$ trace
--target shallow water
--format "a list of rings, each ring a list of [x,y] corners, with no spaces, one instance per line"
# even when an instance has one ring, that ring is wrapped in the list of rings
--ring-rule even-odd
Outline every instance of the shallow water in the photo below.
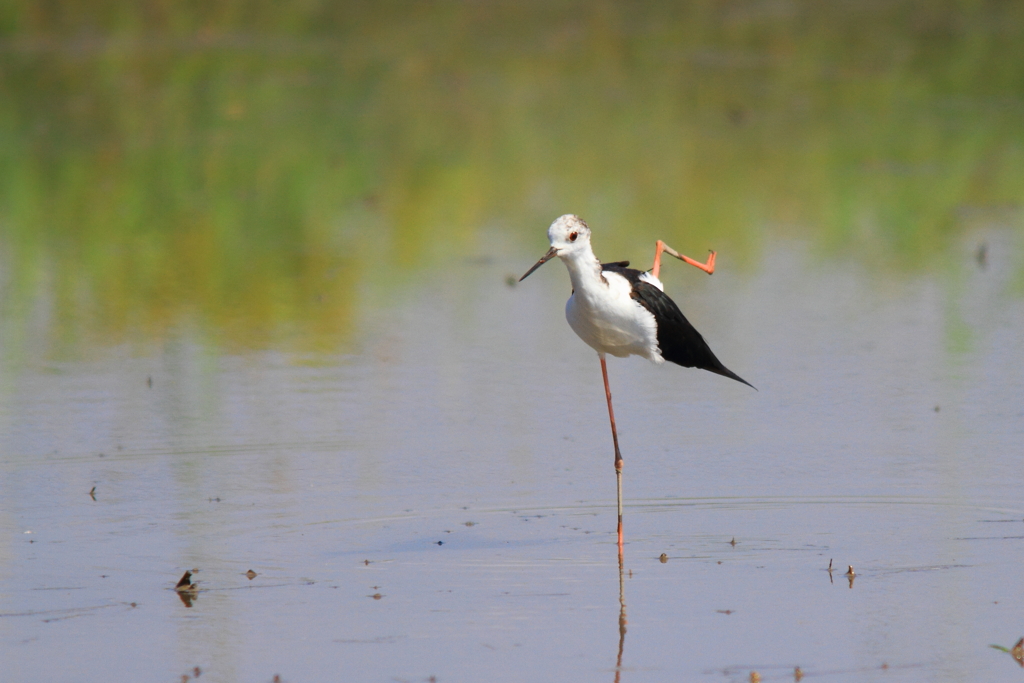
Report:
[[[561,313],[569,282],[557,261],[510,287],[545,247],[539,228],[536,254],[507,251],[416,276],[395,300],[358,307],[351,354],[335,355],[282,350],[228,354],[205,342],[199,330],[182,328],[163,345],[114,345],[65,362],[39,350],[5,363],[0,396],[3,502],[0,512],[0,648],[7,681],[179,680],[199,666],[203,681],[395,680],[400,681],[548,680],[699,681],[794,680],[794,669],[827,681],[1012,680],[1023,675],[1016,661],[989,645],[1012,646],[1023,634],[1020,568],[1024,562],[1024,401],[1024,303],[1012,293],[1017,233],[997,229],[964,243],[946,272],[890,273],[813,257],[800,241],[774,240],[755,269],[740,270],[724,252],[713,278],[676,264],[664,272],[667,288],[728,367],[758,386],[758,392],[708,373],[612,358],[610,372],[625,462],[625,553],[620,569],[615,541],[615,494],[610,441],[597,358],[571,333]],[[172,587],[192,567],[200,589],[188,607]],[[986,269],[971,260],[976,238],[990,245]]]
[[[1013,680],[1024,673],[1004,651],[1022,636],[1024,349],[1023,127],[1024,25],[1020,3],[826,3],[747,0],[681,3],[301,3],[282,7],[222,0],[196,5],[83,1],[68,7],[17,0],[0,8],[0,677],[3,681],[239,681],[706,681],[792,680],[801,672],[826,681]],[[609,366],[625,462],[625,553],[617,554],[611,444],[598,361],[564,323],[567,275],[557,262],[514,284],[547,248],[542,233],[552,218],[572,210],[590,221],[599,256],[645,267],[658,237],[693,256],[720,250],[713,278],[673,262],[662,272],[669,291],[725,363],[760,391],[707,373],[613,358]],[[199,587],[181,595],[173,587],[192,568]]]

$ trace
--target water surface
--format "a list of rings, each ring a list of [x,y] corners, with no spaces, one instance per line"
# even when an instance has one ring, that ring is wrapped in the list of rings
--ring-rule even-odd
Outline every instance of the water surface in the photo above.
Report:
[[[616,544],[612,456],[596,357],[570,332],[560,314],[568,280],[557,262],[515,288],[504,279],[531,259],[496,257],[488,263],[460,263],[417,286],[402,302],[366,313],[354,354],[275,353],[211,354],[186,331],[146,354],[118,345],[88,362],[62,363],[36,357],[6,381],[2,406],[5,496],[2,644],[14,680],[172,679],[199,666],[204,679],[219,681],[284,679],[437,680],[746,680],[753,669],[769,680],[791,679],[793,667],[833,680],[999,679],[1020,674],[1012,658],[987,646],[1013,644],[1020,633],[1019,565],[1024,558],[1024,506],[1020,504],[1021,375],[1022,304],[1002,295],[1008,266],[995,248],[988,269],[966,266],[956,287],[936,277],[872,279],[854,265],[817,268],[799,243],[778,243],[756,273],[736,273],[726,254],[712,279],[680,265],[665,280],[724,360],[759,386],[759,393],[710,374],[631,359],[610,363],[626,467],[626,539],[621,596]],[[171,588],[188,568],[198,568],[200,592],[188,608]],[[625,603],[626,630],[618,669],[620,597]]]
[[[823,681],[1011,680],[1024,674],[1006,649],[1024,635],[1019,581],[1024,551],[1024,393],[1023,66],[1020,5],[1009,3],[857,5],[778,2],[509,5],[306,4],[283,11],[220,0],[199,8],[79,3],[83,10],[16,2],[0,8],[0,643],[4,681],[111,681],[219,681],[672,681],[794,680],[796,668]],[[720,250],[713,277],[673,262],[662,271],[668,290],[724,362],[760,391],[707,373],[613,358],[609,365],[625,462],[625,553],[616,549],[613,459],[598,361],[565,324],[566,272],[553,262],[519,285],[514,282],[546,249],[545,226],[566,211],[589,220],[599,257],[648,266],[657,237],[694,257]],[[191,595],[173,590],[184,571],[198,569]]]

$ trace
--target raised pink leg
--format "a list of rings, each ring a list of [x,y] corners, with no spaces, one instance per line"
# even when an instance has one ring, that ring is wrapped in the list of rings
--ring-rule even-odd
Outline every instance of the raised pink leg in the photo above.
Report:
[[[702,263],[677,252],[659,239],[656,244],[656,251],[654,259],[654,263],[651,272],[654,277],[659,277],[661,261],[661,255],[663,251],[683,261],[700,269],[709,274],[714,272],[716,252],[711,251],[706,263]]]

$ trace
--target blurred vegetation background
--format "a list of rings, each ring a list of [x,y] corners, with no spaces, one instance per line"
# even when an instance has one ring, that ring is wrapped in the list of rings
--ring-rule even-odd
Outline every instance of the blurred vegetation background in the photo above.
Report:
[[[324,2],[9,0],[0,6],[0,312],[5,352],[38,343],[40,329],[56,358],[88,344],[161,339],[185,325],[228,350],[287,345],[318,350],[336,350],[349,336],[361,290],[391,287],[453,258],[479,257],[499,234],[498,247],[534,259],[544,250],[543,231],[557,214],[579,212],[601,233],[599,255],[647,264],[655,238],[698,256],[710,247],[728,252],[738,267],[756,268],[766,241],[784,236],[808,240],[822,258],[857,258],[869,267],[917,271],[933,267],[979,223],[993,223],[1021,233],[1024,167],[1024,3],[1005,0],[602,2]]]

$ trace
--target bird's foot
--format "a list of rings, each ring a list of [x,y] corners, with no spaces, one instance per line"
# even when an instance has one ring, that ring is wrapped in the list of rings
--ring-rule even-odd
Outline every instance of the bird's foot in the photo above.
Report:
[[[710,275],[714,272],[716,252],[711,250],[706,262],[701,262],[679,253],[660,240],[658,240],[656,246],[656,252],[654,260],[654,264],[651,270],[654,277],[659,277],[660,268],[661,252],[665,252],[689,264],[702,270]]]

